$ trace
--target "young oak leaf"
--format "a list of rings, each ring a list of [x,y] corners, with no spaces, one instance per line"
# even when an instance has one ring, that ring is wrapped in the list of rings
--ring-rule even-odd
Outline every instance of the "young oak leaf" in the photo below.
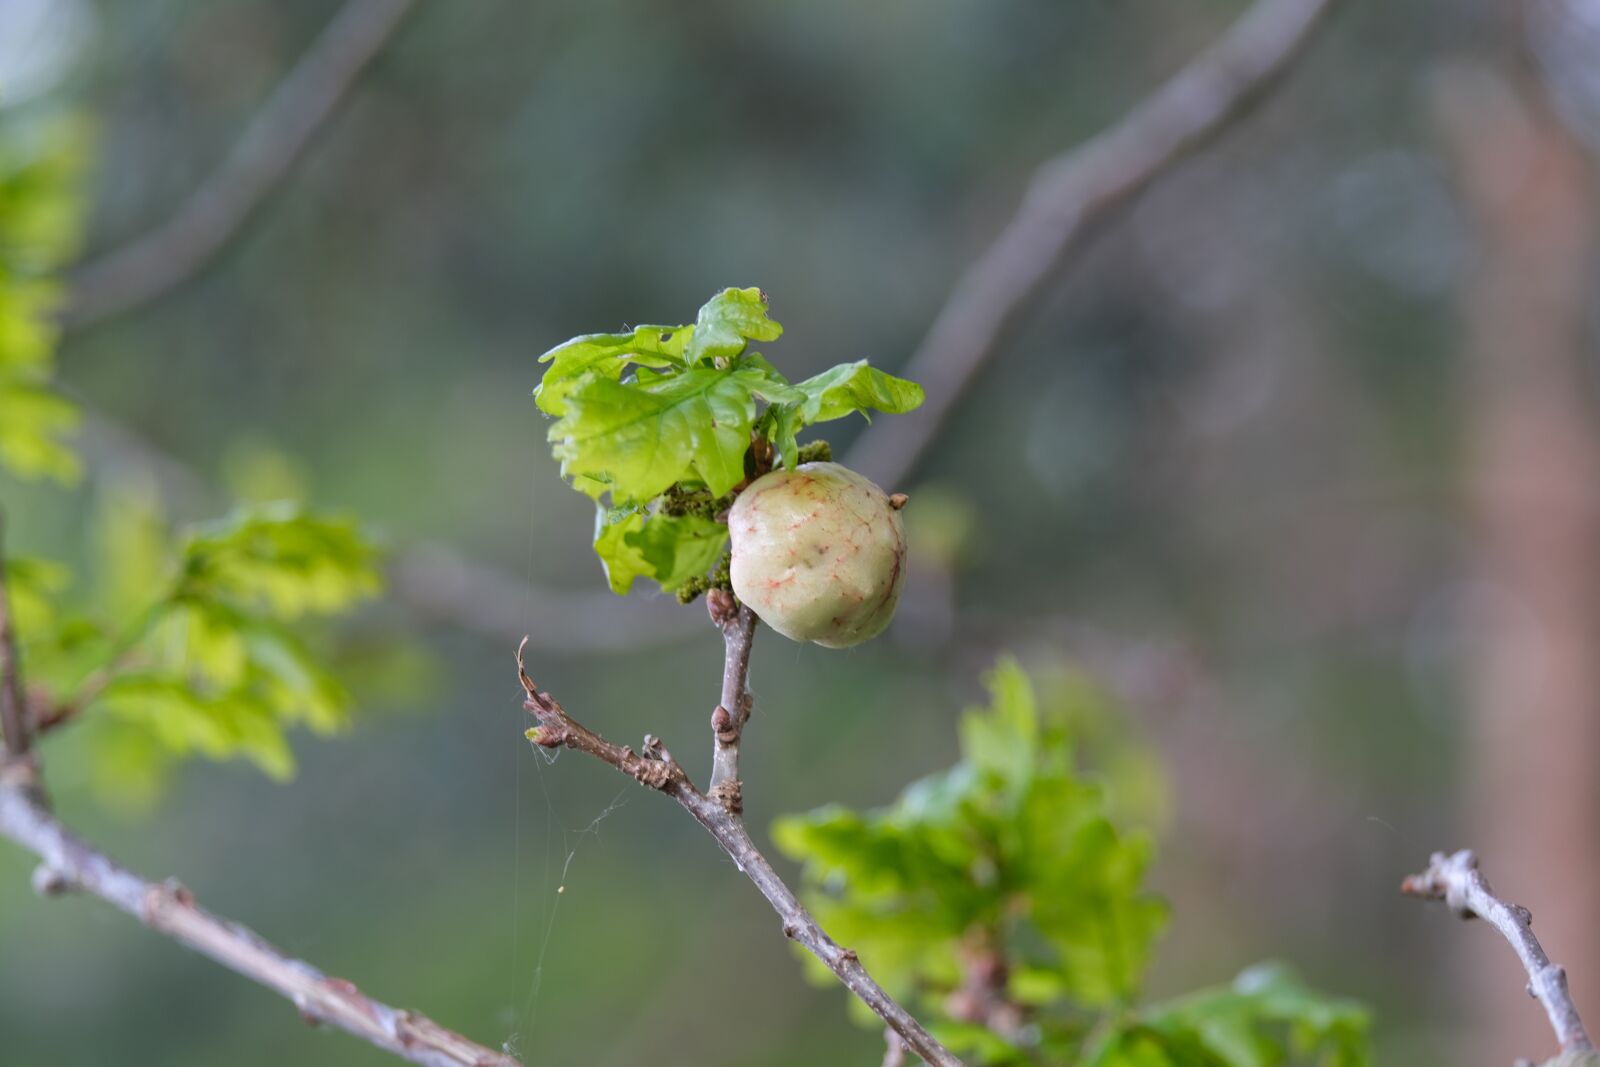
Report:
[[[640,509],[602,509],[598,510],[594,548],[603,565],[612,591],[625,596],[638,576],[653,579],[666,591],[675,590],[690,578],[705,573],[719,561],[729,536],[726,527],[705,516],[652,514]]]
[[[571,339],[539,356],[539,362],[551,364],[534,393],[539,409],[558,418],[565,413],[564,398],[589,374],[620,381],[630,364],[655,369],[682,368],[709,358],[728,360],[743,352],[749,340],[774,340],[782,334],[782,326],[767,316],[767,302],[761,290],[728,288],[702,306],[694,325],[641,325],[628,332],[584,335]]]
[[[802,417],[807,425],[841,418],[853,413],[873,410],[889,414],[902,414],[916,409],[924,401],[924,389],[916,383],[893,376],[873,367],[865,359],[851,363],[842,364],[796,384],[795,388],[806,395],[800,406]]]
[[[591,373],[618,381],[628,366],[634,364],[652,368],[683,366],[683,351],[693,332],[693,327],[644,325],[628,333],[586,335],[574,338],[539,356],[539,363],[551,363],[534,393],[537,406],[548,415],[561,416],[566,412],[563,398]]]
[[[603,484],[614,504],[649,501],[680,480],[698,480],[719,497],[744,478],[744,458],[757,415],[757,397],[769,402],[793,396],[791,388],[756,365],[726,369],[694,367],[672,375],[640,375],[636,381],[622,382],[591,375],[565,396],[566,414],[548,431],[554,456],[562,462],[563,475],[591,477],[579,486],[592,491]]]
[[[866,415],[870,410],[897,415],[914,410],[924,401],[924,390],[916,383],[890,375],[863,360],[839,365],[792,386],[799,398],[793,402],[773,405],[766,430],[785,466],[793,468],[798,452],[797,433],[805,427],[817,423],[835,420],[856,412]]]
[[[727,288],[701,307],[685,353],[687,360],[692,363],[705,359],[730,359],[743,352],[749,340],[766,341],[776,340],[782,333],[781,325],[767,316],[768,302],[765,293],[758,288]]]

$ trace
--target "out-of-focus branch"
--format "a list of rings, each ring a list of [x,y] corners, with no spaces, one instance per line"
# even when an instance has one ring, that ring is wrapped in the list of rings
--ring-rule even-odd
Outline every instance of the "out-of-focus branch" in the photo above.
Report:
[[[219,917],[198,906],[190,892],[175,882],[151,883],[126,870],[66,829],[28,789],[32,774],[13,760],[0,764],[0,834],[40,857],[43,863],[34,876],[35,889],[49,896],[77,889],[94,894],[160,934],[289,999],[307,1022],[332,1025],[405,1060],[428,1067],[519,1067],[519,1060],[475,1043],[418,1014],[390,1007],[367,996],[347,980],[327,976],[306,962],[289,957],[245,927]]]
[[[736,817],[742,812],[742,783],[739,773],[739,755],[742,730],[750,715],[753,701],[747,682],[753,635],[759,619],[748,606],[737,603],[727,590],[713,589],[707,594],[707,605],[713,621],[722,630],[725,647],[725,659],[719,704],[714,711],[711,720],[714,738],[714,755],[708,793]]]
[[[537,648],[568,654],[587,654],[633,650],[685,640],[697,632],[693,615],[671,598],[618,597],[608,591],[581,591],[533,585],[521,576],[468,558],[452,548],[438,543],[419,543],[399,551],[390,568],[391,594],[423,619],[433,619],[495,641],[505,641],[523,631]]]
[[[924,406],[909,416],[873,423],[856,442],[846,463],[888,488],[901,488],[966,391],[998,351],[1051,278],[1077,256],[1106,225],[1122,215],[1159,177],[1245,116],[1286,73],[1337,4],[1337,0],[1260,0],[1221,38],[1115,126],[1071,152],[1048,161],[1036,171],[1016,215],[984,253],[963,273],[922,343],[901,372],[926,388]]]
[[[885,1052],[881,1067],[905,1067],[906,1054],[904,1042],[896,1032],[891,1029],[885,1029]]]
[[[536,586],[517,574],[467,558],[444,543],[420,542],[398,550],[390,565],[390,593],[423,620],[442,622],[501,643],[525,632],[534,647],[558,653],[579,654],[631,650],[684,640],[696,632],[691,612],[686,612],[671,598],[620,598],[611,593]],[[95,409],[85,406],[81,443],[91,468],[97,471],[135,469],[148,474],[167,497],[199,511],[224,506],[226,496],[187,464]]]
[[[524,669],[520,648],[518,658],[519,679],[527,695],[524,705],[539,725],[527,732],[531,742],[547,748],[569,748],[597,758],[643,784],[676,800],[717,842],[781,917],[784,934],[810,951],[919,1056],[931,1067],[965,1067],[962,1061],[946,1049],[871,977],[854,951],[839,945],[825,932],[751,839],[742,820],[717,800],[698,790],[658,738],[647,736],[640,751],[608,741],[574,720],[549,693],[539,691]]]
[[[1497,897],[1480,871],[1476,855],[1467,849],[1449,855],[1434,853],[1427,871],[1404,879],[1401,889],[1405,894],[1443,902],[1462,919],[1481,918],[1490,923],[1511,945],[1529,975],[1528,992],[1542,1004],[1563,1052],[1587,1052],[1594,1048],[1571,998],[1564,969],[1552,963],[1532,931],[1531,912]]]
[[[415,4],[415,0],[349,0],[282,81],[222,166],[164,223],[125,246],[112,251],[76,272],[62,320],[69,328],[81,328],[150,302],[190,278],[238,232],[247,220],[302,157],[317,131],[324,125]]]

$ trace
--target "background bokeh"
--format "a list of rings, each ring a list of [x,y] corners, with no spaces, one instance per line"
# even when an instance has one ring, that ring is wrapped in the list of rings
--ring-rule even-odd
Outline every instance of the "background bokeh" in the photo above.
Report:
[[[765,903],[682,813],[591,762],[529,752],[510,653],[524,630],[562,628],[541,589],[605,596],[589,546],[590,505],[560,482],[531,399],[537,353],[576,333],[684,319],[720,286],[762,285],[787,334],[766,352],[793,378],[850,358],[900,368],[963,268],[1006,220],[1035,165],[1115,120],[1243,9],[1232,0],[1005,0],[481,2],[420,4],[304,160],[223,254],[162,300],[66,336],[60,378],[94,412],[235,494],[289,491],[362,517],[398,548],[438,541],[509,576],[523,618],[465,628],[389,600],[365,611],[341,638],[348,658],[398,642],[406,654],[354,663],[362,714],[348,736],[299,743],[299,777],[279,786],[242,764],[187,766],[153,807],[119,802],[74,770],[70,735],[45,755],[69,821],[139,871],[179,875],[205,902],[371,991],[542,1065],[875,1063],[882,1039],[846,1021],[842,991],[807,986]],[[1481,638],[1495,604],[1538,613],[1503,560],[1497,517],[1541,514],[1535,504],[1497,510],[1484,478],[1582,480],[1594,381],[1590,276],[1545,365],[1572,406],[1535,409],[1532,425],[1577,418],[1555,451],[1507,449],[1496,399],[1516,396],[1539,357],[1502,329],[1517,313],[1494,289],[1499,252],[1493,176],[1538,153],[1482,123],[1561,72],[1529,69],[1512,28],[1485,3],[1351,1],[1278,94],[1220,144],[1173,173],[1056,285],[963,403],[910,485],[916,576],[889,636],[844,654],[759,637],[745,795],[752,824],[830,801],[876,804],[953,757],[955,717],[999,649],[1036,664],[1080,663],[1106,687],[1170,773],[1157,882],[1176,913],[1153,983],[1159,993],[1225,979],[1259,957],[1291,959],[1316,984],[1374,1005],[1381,1063],[1451,1063],[1500,1001],[1520,1040],[1541,1030],[1508,951],[1463,956],[1484,934],[1396,896],[1395,884],[1435,849],[1478,840],[1495,875],[1493,842],[1531,831],[1494,813],[1530,780],[1495,778],[1493,659]],[[87,259],[150,229],[202,181],[337,5],[317,2],[0,0],[0,107],[76,107],[96,122]],[[0,1057],[8,1064],[385,1064],[382,1053],[299,1025],[290,1007],[89,901],[33,899],[27,856],[0,846]],[[606,640],[613,613],[575,612],[570,646],[531,655],[534,675],[587,723],[621,739],[658,731],[701,777],[722,648],[702,609],[654,605],[639,633]],[[87,560],[98,500],[154,479],[178,519],[208,516],[227,498],[163,481],[146,450],[101,435],[84,493],[3,484],[14,548]],[[1501,887],[1535,908],[1597,899],[1578,859],[1499,869]],[[1550,585],[1591,594],[1582,517],[1529,551],[1574,562]],[[1580,676],[1555,741],[1595,765],[1580,725],[1600,715]],[[1580,997],[1600,1011],[1600,950],[1556,943]],[[1552,800],[1575,819],[1571,850],[1600,849],[1590,797]],[[1589,185],[1554,231],[1587,238]],[[1463,979],[1462,959],[1479,959],[1498,1000]],[[1581,155],[1582,85],[1563,97]]]

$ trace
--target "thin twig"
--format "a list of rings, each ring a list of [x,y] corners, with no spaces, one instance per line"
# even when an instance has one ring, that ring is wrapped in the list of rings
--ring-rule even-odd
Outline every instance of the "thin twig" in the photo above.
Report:
[[[1481,918],[1492,924],[1514,949],[1529,976],[1528,992],[1542,1004],[1563,1052],[1590,1051],[1594,1049],[1570,995],[1564,968],[1552,963],[1532,931],[1532,914],[1525,908],[1497,897],[1479,870],[1478,859],[1469,849],[1449,855],[1435,852],[1426,871],[1403,880],[1402,893],[1432,900],[1441,900],[1461,918]]]
[[[324,125],[415,4],[415,0],[349,0],[274,91],[223,165],[163,224],[77,271],[62,319],[69,327],[80,328],[146,304],[190,278],[225,245],[301,159],[317,131]]]
[[[28,727],[28,709],[14,624],[12,618],[5,566],[4,537],[4,517],[0,515],[0,729],[3,733],[4,751],[8,760],[19,761],[27,757],[32,737]]]
[[[1222,37],[1114,127],[1067,154],[1052,159],[1036,171],[1017,213],[986,251],[963,274],[903,373],[924,385],[927,400],[910,416],[873,422],[853,446],[845,463],[890,489],[902,486],[963,395],[1029,310],[1045,285],[1161,176],[1246,115],[1290,67],[1337,4],[1337,0],[1260,0]]]
[[[750,716],[753,700],[748,688],[748,673],[754,633],[758,618],[750,608],[737,602],[727,590],[713,589],[707,594],[707,605],[713,621],[720,627],[724,638],[725,657],[720,699],[711,719],[714,741],[714,755],[708,793],[736,816],[742,813],[742,782],[739,772],[740,743],[743,729]]]
[[[327,976],[308,963],[289,957],[248,929],[201,909],[187,889],[174,882],[152,883],[124,869],[65,828],[27,789],[29,774],[16,775],[17,763],[0,764],[0,834],[40,857],[43,862],[34,879],[35,887],[49,896],[78,888],[99,897],[143,924],[235,972],[288,998],[308,1022],[332,1025],[392,1054],[425,1067],[519,1067],[516,1059],[473,1042],[423,1016],[374,1001],[347,980]]]
[[[850,990],[931,1067],[965,1067],[961,1060],[946,1049],[869,975],[855,952],[841,946],[824,931],[753,842],[740,818],[696,788],[682,768],[657,738],[647,736],[640,752],[612,743],[575,721],[549,693],[540,692],[523,667],[521,648],[518,652],[519,677],[528,697],[524,705],[539,725],[527,733],[533,743],[549,748],[565,747],[591,755],[642,783],[673,798],[711,835],[772,906],[782,921],[784,934],[813,953]]]

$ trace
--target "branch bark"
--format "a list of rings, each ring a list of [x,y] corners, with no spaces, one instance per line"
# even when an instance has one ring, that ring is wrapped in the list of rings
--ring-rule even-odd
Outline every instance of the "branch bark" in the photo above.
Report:
[[[0,834],[35,854],[43,861],[34,879],[35,888],[48,896],[78,889],[99,897],[156,932],[289,999],[307,1022],[329,1024],[399,1057],[425,1067],[519,1067],[518,1060],[475,1043],[419,1014],[394,1008],[368,997],[349,981],[326,975],[308,963],[288,956],[250,930],[202,909],[187,889],[172,881],[153,883],[131,873],[66,829],[31,791],[32,770],[12,760],[0,765]]]
[[[751,713],[753,700],[748,688],[748,673],[754,633],[758,620],[754,612],[744,604],[737,604],[732,595],[723,590],[713,589],[707,594],[707,603],[712,619],[722,631],[725,648],[725,658],[720,700],[711,720],[714,739],[713,765],[707,793],[735,816],[742,814],[742,782],[739,772],[739,760],[742,731]]]
[[[129,244],[107,254],[77,271],[62,321],[70,328],[81,328],[144,305],[186,281],[227,244],[305,154],[306,149],[415,4],[415,0],[350,0],[281,82],[222,166],[164,223]]]
[[[904,485],[960,400],[1020,322],[1043,288],[1165,173],[1247,115],[1292,66],[1337,5],[1337,0],[1259,0],[1218,42],[1195,59],[1118,124],[1074,150],[1046,162],[1035,173],[1017,213],[990,246],[961,276],[926,336],[901,373],[924,385],[926,402],[912,415],[874,422],[857,440],[845,463],[890,488]]]
[[[1449,855],[1435,853],[1426,871],[1405,879],[1400,890],[1405,894],[1443,902],[1462,919],[1481,918],[1489,922],[1510,944],[1529,975],[1528,992],[1542,1004],[1563,1052],[1586,1052],[1594,1049],[1569,992],[1565,969],[1552,963],[1531,929],[1532,915],[1527,909],[1498,898],[1480,871],[1477,857],[1468,849]]]
[[[609,741],[575,721],[549,693],[541,692],[525,671],[520,648],[518,658],[519,679],[527,695],[524,705],[539,725],[528,731],[529,741],[547,748],[569,748],[597,758],[643,784],[672,798],[714,838],[780,916],[785,936],[802,945],[826,965],[839,981],[865,1004],[918,1055],[931,1067],[965,1067],[962,1061],[946,1049],[871,977],[855,952],[838,944],[825,932],[753,842],[741,819],[713,798],[699,791],[660,740],[647,734],[641,752]]]

